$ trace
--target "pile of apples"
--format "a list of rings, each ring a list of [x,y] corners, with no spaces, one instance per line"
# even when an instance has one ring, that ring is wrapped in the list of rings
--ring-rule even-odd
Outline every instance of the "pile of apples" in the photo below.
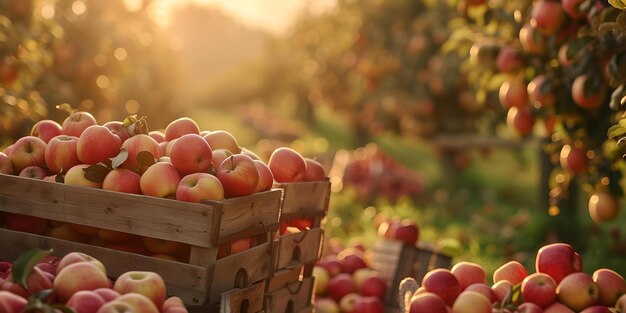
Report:
[[[179,297],[167,297],[166,287],[162,278],[154,272],[134,271],[124,273],[113,283],[106,277],[106,269],[100,261],[86,254],[73,251],[61,258],[49,255],[50,251],[29,251],[13,262],[0,262],[0,312],[7,313],[38,312],[110,313],[186,313],[187,310]]]
[[[145,117],[139,118],[132,116],[122,121],[112,121],[99,125],[91,113],[64,108],[70,115],[60,124],[51,120],[41,120],[34,125],[29,136],[22,137],[0,152],[0,173],[20,176],[77,186],[87,187],[197,203],[208,200],[219,200],[250,195],[272,189],[276,183],[284,183],[325,180],[325,169],[315,160],[303,157],[299,152],[287,147],[279,147],[273,151],[267,163],[249,149],[240,147],[235,136],[224,130],[202,131],[193,119],[185,117],[174,120],[163,130],[148,131]],[[10,213],[4,215],[4,225],[11,229],[141,254],[151,255],[173,260],[185,261],[189,256],[189,246],[178,242],[138,236],[122,232]],[[220,247],[219,258],[255,246],[256,238],[245,238]]]
[[[379,237],[402,242],[407,245],[416,245],[419,238],[419,227],[412,219],[401,219],[395,216],[389,219],[383,216],[382,217],[383,221],[379,221],[377,231]]]
[[[383,277],[366,263],[368,251],[361,245],[350,248],[345,248],[337,254],[328,254],[314,265],[313,274],[315,281],[315,311],[319,313],[336,313],[340,312],[347,313],[365,312],[380,313],[385,312],[383,303],[388,287]]]
[[[504,264],[493,273],[493,285],[488,285],[484,269],[479,264],[468,262],[459,262],[450,269],[435,269],[427,273],[423,278],[420,286],[410,278],[404,279],[400,285],[400,302],[405,306],[404,312],[416,313],[420,312],[437,313],[462,313],[469,312],[476,313],[507,312],[534,313],[571,313],[575,312],[590,313],[626,312],[626,284],[623,277],[614,271],[606,268],[598,269],[591,275],[582,271],[580,255],[569,244],[557,243],[544,246],[538,250],[535,264],[536,272],[529,274],[525,267],[517,261],[511,261]]]

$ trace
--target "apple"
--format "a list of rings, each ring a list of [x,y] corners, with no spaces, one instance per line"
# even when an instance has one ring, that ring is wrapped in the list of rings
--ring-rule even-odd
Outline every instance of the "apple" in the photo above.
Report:
[[[346,273],[341,273],[336,275],[331,278],[328,284],[328,294],[330,298],[336,301],[340,301],[343,297],[350,293],[353,293],[357,291],[356,285],[351,275]]]
[[[102,125],[104,127],[108,129],[114,134],[119,137],[122,142],[126,140],[132,136],[129,132],[127,128],[125,128],[123,122],[119,121],[110,121]]]
[[[59,300],[65,303],[69,299],[77,292],[83,290],[92,290],[109,287],[110,282],[101,268],[91,262],[76,262],[63,267],[58,273],[53,283],[55,293]]]
[[[103,305],[97,312],[98,313],[134,313],[139,311],[135,311],[133,307],[129,304],[125,302],[122,302],[114,300],[115,301],[108,302]]]
[[[624,294],[626,294],[626,283],[623,277],[619,274],[611,269],[602,268],[595,271],[592,276],[593,281],[596,283],[599,289],[599,297],[598,304],[605,306],[614,306],[619,298]]]
[[[508,109],[506,123],[509,129],[515,134],[519,136],[525,136],[531,133],[535,122],[535,118],[533,113],[529,106],[524,107],[512,107]]]
[[[92,165],[86,164],[80,164],[72,167],[68,170],[64,177],[64,182],[66,185],[77,186],[89,187],[96,188],[102,188],[102,182],[96,182],[86,179],[84,169],[85,169]]]
[[[134,172],[124,168],[117,168],[110,171],[105,177],[102,183],[102,189],[107,190],[127,193],[136,194],[141,194],[140,182],[141,176]]]
[[[326,175],[325,171],[323,167],[320,162],[317,161],[310,158],[304,158],[306,164],[306,168],[304,177],[304,181],[322,181],[325,179]]]
[[[337,255],[329,255],[319,260],[318,264],[326,269],[330,276],[331,277],[333,277],[343,272],[343,265],[341,261],[335,256]]]
[[[518,313],[544,313],[543,309],[539,306],[534,303],[530,302],[526,302],[521,304],[518,306]]]
[[[47,143],[53,138],[62,134],[62,126],[55,121],[45,119],[47,120],[41,120],[34,124],[31,129],[30,136],[38,137],[42,139],[43,141]]]
[[[465,288],[464,290],[467,291],[474,291],[482,294],[489,299],[490,302],[493,303],[499,302],[498,298],[495,293],[493,289],[488,285],[485,283],[473,283]],[[507,282],[505,281],[500,281],[503,282]]]
[[[504,82],[503,82],[499,90],[499,97],[500,103],[503,108],[508,109],[512,107],[516,107],[521,108],[528,106],[528,101],[529,99],[527,89],[527,85],[522,78],[510,78]]]
[[[6,212],[5,215],[5,220],[6,228],[13,230],[18,231],[41,235],[45,233],[49,227],[49,223],[48,219],[32,216],[14,213]]]
[[[99,228],[91,226],[73,223],[67,223],[68,226],[74,231],[80,234],[92,237],[93,236],[97,235]]]
[[[15,172],[10,158],[4,152],[0,152],[0,174],[4,174],[13,175]]]
[[[143,242],[147,249],[154,253],[161,254],[169,254],[167,255],[173,254],[181,248],[183,244],[179,242],[161,239],[149,237],[143,237]]]
[[[589,160],[586,154],[586,150],[582,147],[578,145],[571,145],[566,144],[562,148],[560,152],[560,164],[563,169],[574,174],[578,174],[586,172],[588,168]]]
[[[168,141],[158,142],[159,150],[159,155],[161,155],[161,157],[165,157],[169,155],[167,152],[167,148],[170,142]]]
[[[171,150],[173,146],[177,139],[173,139],[169,141],[167,141],[167,144],[165,148],[165,156],[170,156]],[[162,148],[160,145],[160,150],[162,150]]]
[[[10,292],[1,290],[0,293],[0,312],[7,313],[19,313],[24,312],[28,302],[25,298]]]
[[[224,189],[218,178],[208,173],[193,173],[182,178],[176,190],[176,200],[190,202],[199,203],[205,200],[215,200],[219,201],[224,199]]]
[[[606,85],[602,82],[598,82],[597,79],[585,74],[583,74],[576,77],[572,85],[571,93],[575,104],[584,109],[594,109],[602,105],[606,97]]]
[[[469,286],[473,284],[479,283],[486,284],[486,275],[484,270],[482,266],[476,263],[463,261],[456,264],[452,267],[451,272],[456,278],[459,283],[461,290],[465,290]]]
[[[563,304],[559,302],[556,302],[544,309],[544,313],[576,313]]]
[[[50,237],[69,241],[82,243],[86,243],[89,239],[89,237],[75,231],[71,228],[69,223],[65,223],[61,225],[52,228],[47,235]]]
[[[122,145],[122,141],[119,137],[106,127],[98,125],[92,125],[85,129],[79,137],[76,149],[79,160],[85,164],[96,164],[118,155]]]
[[[97,293],[93,291],[89,290],[82,290],[73,294],[69,299],[65,305],[69,308],[71,308],[77,313],[97,313],[100,308],[106,303],[105,299]]]
[[[141,190],[144,195],[162,198],[168,198],[172,197],[175,198],[178,186],[182,178],[176,169],[172,164],[159,162],[149,167],[140,178],[140,186]]]
[[[626,294],[624,295],[622,295],[617,301],[615,305],[615,308],[618,313],[622,313],[626,312]]]
[[[138,271],[131,271],[123,274],[115,281],[113,289],[123,296],[117,299],[119,300],[127,294],[132,293],[137,293],[146,297],[152,301],[157,308],[161,308],[166,298],[166,289],[165,284],[161,276],[154,272]]]
[[[154,131],[149,131],[148,135],[151,137],[158,143],[166,142],[165,135],[162,131],[158,130],[152,130]],[[164,155],[163,153],[162,155]]]
[[[0,261],[0,279],[3,280],[4,280],[11,274],[12,268],[12,262],[2,261]],[[1,283],[3,281],[0,281],[0,282]]]
[[[416,224],[409,220],[404,220],[394,225],[393,239],[401,241],[408,245],[415,245],[418,240],[419,236],[419,230]]]
[[[521,283],[528,275],[527,271],[522,264],[517,261],[509,261],[498,268],[494,271],[493,278],[493,282],[496,283],[502,280],[506,280],[510,282],[515,285]]]
[[[271,190],[272,186],[273,188],[274,180],[273,175],[268,165],[263,162],[259,160],[253,160],[254,163],[259,173],[259,180],[254,192],[261,192]]]
[[[594,222],[599,224],[608,221],[614,220],[619,214],[621,208],[619,198],[608,192],[600,191],[593,194],[589,199],[588,208],[590,216]]]
[[[132,240],[134,237],[134,235],[129,233],[123,232],[107,229],[101,228],[98,232],[98,237],[107,243],[115,243],[126,242]]]
[[[15,142],[9,157],[11,160],[15,172],[19,173],[25,168],[31,166],[45,166],[45,157],[46,143],[40,138],[32,136],[26,136],[19,139]]]
[[[342,297],[340,298],[342,299],[338,300],[339,303],[339,307],[341,312],[355,312],[354,309],[357,302],[362,296],[357,293],[351,292]]]
[[[81,164],[81,162],[78,157],[77,149],[79,138],[72,136],[60,135],[53,138],[51,138],[46,147],[44,156],[45,162],[50,172],[54,174],[65,173],[72,167]]]
[[[195,121],[190,118],[186,117],[181,118],[177,119],[168,124],[165,130],[165,140],[168,141],[175,139],[187,134],[195,134],[199,135],[200,131],[198,126]]]
[[[592,276],[583,272],[574,272],[564,277],[557,286],[557,296],[559,301],[571,309],[578,312],[597,303],[599,296],[599,289],[597,284],[593,280]]]
[[[416,295],[411,298],[409,313],[420,313],[424,312],[435,313],[448,313],[448,308],[445,302],[437,295],[433,293],[429,292],[425,292]]]
[[[233,153],[226,149],[216,149],[212,150],[212,161],[214,170],[217,171],[217,170],[224,160],[233,155]]]
[[[171,296],[166,299],[163,304],[161,308],[161,310],[165,312],[169,309],[178,307],[185,308],[185,306],[181,298],[180,298],[176,296]]]
[[[563,10],[567,15],[573,19],[581,19],[586,17],[592,7],[592,1],[588,0],[561,0],[562,4]]]
[[[251,150],[244,147],[242,147],[240,153],[246,155],[247,155],[253,159],[254,160],[262,160],[256,153]]]
[[[530,54],[539,55],[545,53],[547,47],[548,41],[547,37],[545,36],[534,27],[527,23],[522,26],[519,33],[519,39],[523,50]]]
[[[359,289],[361,294],[366,297],[375,297],[379,299],[383,300],[386,294],[387,289],[387,285],[383,278],[379,274],[375,274],[365,278],[365,279]]]
[[[211,147],[200,135],[194,134],[187,134],[178,138],[172,146],[169,156],[172,164],[179,172],[183,176],[188,174],[206,172],[212,167],[212,152]]]
[[[315,297],[314,302],[314,306],[315,312],[320,313],[339,313],[339,307],[337,303],[333,300],[328,298],[323,298]]]
[[[461,289],[458,281],[454,275],[447,269],[440,268],[429,271],[423,278],[421,285],[426,289],[426,291],[434,293],[441,297],[447,305],[452,306],[461,292]]]
[[[365,296],[356,299],[352,312],[373,313],[383,313],[385,310],[382,302],[379,297],[373,297]]]
[[[612,313],[612,312],[608,307],[599,305],[594,305],[596,306],[591,306],[584,309],[585,310],[580,311],[580,313]]]
[[[545,0],[541,0],[534,3],[532,8],[530,24],[540,30],[544,35],[549,36],[556,34],[562,27],[565,21],[566,17],[560,2],[559,1]]]
[[[357,287],[357,290],[360,291],[362,286],[365,279],[373,275],[377,275],[377,272],[371,268],[365,267],[366,268],[361,268],[356,270],[352,273],[353,279]]]
[[[572,273],[579,272],[582,270],[581,259],[579,254],[575,251],[571,245],[563,243],[554,243],[542,247],[538,251],[535,264],[536,272],[547,274],[552,277],[557,285],[558,286],[563,278]]]
[[[218,251],[217,257],[218,259],[244,251],[256,245],[256,239],[253,237],[244,238],[235,240],[229,244],[227,243],[219,246]]]
[[[330,278],[330,276],[327,270],[323,267],[319,265],[314,265],[314,267],[312,273],[313,277],[315,277],[315,289],[314,291],[315,295],[322,295],[326,292]]]
[[[344,273],[353,274],[357,269],[367,268],[367,265],[364,260],[362,252],[356,249],[352,248],[347,248],[342,251],[338,254],[338,258],[343,266],[342,266]]]
[[[452,307],[452,313],[492,313],[491,304],[489,299],[480,293],[473,291],[462,291],[458,296]]]
[[[533,106],[537,108],[548,107],[554,106],[556,102],[556,98],[553,91],[551,85],[549,89],[545,91],[545,84],[550,84],[552,83],[545,74],[541,74],[532,79],[528,84],[527,88],[528,98]]]
[[[159,145],[154,139],[147,135],[143,134],[139,134],[134,136],[133,136],[123,142],[121,149],[122,148],[128,151],[128,156],[126,160],[122,163],[121,167],[128,169],[132,171],[137,171],[142,175],[146,170],[146,166],[138,163],[137,156],[140,152],[145,151],[151,153],[154,159],[158,159],[161,155]]]
[[[26,286],[28,286],[27,289],[13,280],[13,274],[9,274],[9,275],[0,285],[0,290],[12,292],[13,293],[26,298],[33,294],[44,290],[51,289],[53,285],[52,281],[55,277],[45,272],[41,269],[37,267],[33,267],[32,271],[30,273],[27,278]],[[54,296],[52,294],[48,299],[52,300]]]
[[[525,60],[523,55],[518,49],[511,47],[506,46],[500,49],[496,60],[496,64],[499,72],[504,73],[511,74],[516,73],[523,69],[525,65]]]
[[[491,43],[483,42],[478,41],[470,47],[470,54],[469,59],[471,63],[480,67],[484,69],[495,69],[497,57],[500,47]]]
[[[548,275],[544,273],[533,273],[524,279],[521,286],[521,292],[524,302],[530,302],[538,305],[539,307],[544,308],[550,305],[556,301],[556,288],[557,286],[554,280]]]
[[[208,144],[209,144],[212,149],[225,149],[229,151],[233,154],[240,154],[241,150],[235,137],[230,133],[226,131],[222,130],[215,130],[217,131],[212,131],[205,135],[203,137]]]
[[[220,166],[217,172],[217,177],[222,184],[224,191],[225,198],[230,198],[249,195],[254,193],[259,181],[259,173],[253,160],[248,156],[241,154],[234,154],[223,162]]]
[[[103,274],[106,274],[106,269],[102,262],[95,258],[85,253],[79,252],[74,251],[67,254],[61,258],[57,266],[57,273],[64,269],[66,267],[70,265],[75,263],[86,262],[94,264],[97,268],[101,270]]]
[[[303,157],[296,151],[287,147],[280,147],[272,152],[268,164],[273,174],[275,181],[280,183],[299,182],[303,181],[306,173],[306,163]]]
[[[70,136],[80,137],[83,131],[90,126],[98,124],[95,118],[91,114],[87,112],[78,111],[74,112],[63,121],[62,126],[62,134]]]
[[[43,180],[47,175],[48,177],[48,173],[44,168],[37,166],[30,166],[25,168],[20,172],[18,176],[22,177],[26,177],[36,179]]]
[[[515,286],[510,281],[506,280],[501,280],[493,284],[492,289],[497,298],[497,302],[502,303],[507,295],[512,289]]]

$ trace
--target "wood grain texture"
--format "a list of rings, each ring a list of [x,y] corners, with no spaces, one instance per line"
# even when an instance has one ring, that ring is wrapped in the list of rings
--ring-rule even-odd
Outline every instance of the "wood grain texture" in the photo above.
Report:
[[[265,282],[263,281],[246,288],[232,290],[223,294],[220,303],[221,308],[220,313],[232,313],[255,312],[259,312],[263,310],[264,296],[264,288]]]
[[[330,194],[330,182],[327,178],[325,181],[311,182],[285,183],[278,186],[283,189],[283,196],[281,212],[281,220],[291,219],[295,216],[306,217],[317,217],[321,214],[322,216],[327,211]]]
[[[320,254],[320,248],[322,235],[322,231],[319,227],[297,233],[284,235],[280,237],[280,245],[278,251],[277,267],[275,268],[278,270],[287,268],[316,262]]]
[[[268,232],[273,229],[277,228],[278,218],[279,218],[282,192],[279,190],[273,190],[254,194],[250,196],[229,199],[224,201],[223,211],[221,219],[219,236],[221,240],[230,237],[234,238],[238,233],[245,232],[249,229],[254,228],[258,229],[257,234]]]
[[[47,237],[8,230],[0,228],[0,237],[3,243],[3,249],[0,249],[0,259],[7,260],[14,260],[21,254],[31,249],[54,249],[53,254],[61,256],[74,251],[85,253],[101,261],[107,270],[107,275],[113,279],[128,271],[153,271],[159,274],[166,283],[168,293],[181,297],[185,303],[201,303],[207,294],[207,272],[205,268],[182,263],[165,260],[83,244]]]
[[[277,271],[272,277],[267,280],[266,290],[268,293],[284,287],[290,283],[300,280],[303,270],[303,266],[299,266],[301,267],[296,267]]]
[[[297,312],[302,309],[304,309],[312,305],[314,277],[309,277],[299,281],[293,282],[286,286],[270,293],[266,294],[266,302],[265,311],[269,313]]]
[[[219,217],[219,211],[212,205],[196,204],[139,195],[128,194],[84,187],[69,186],[63,184],[0,174],[0,211],[18,213],[67,222],[85,225],[192,244],[203,247],[211,247],[214,234],[211,231]]]

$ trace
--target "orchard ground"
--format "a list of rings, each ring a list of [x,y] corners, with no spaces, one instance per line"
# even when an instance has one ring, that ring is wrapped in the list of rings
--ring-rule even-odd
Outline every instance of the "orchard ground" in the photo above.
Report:
[[[551,242],[567,240],[559,237],[557,227],[563,227],[563,222],[549,215],[547,207],[540,198],[540,168],[538,144],[531,141],[512,148],[469,149],[463,158],[466,162],[457,165],[465,168],[455,168],[456,177],[453,181],[445,180],[440,159],[432,142],[421,140],[413,140],[390,135],[380,135],[371,140],[401,163],[422,173],[426,183],[424,191],[415,199],[404,198],[395,203],[391,203],[382,198],[375,199],[373,204],[358,202],[353,189],[347,188],[332,193],[326,223],[326,233],[348,245],[360,241],[370,244],[378,237],[373,220],[377,213],[384,212],[390,216],[398,216],[415,220],[420,228],[420,239],[443,247],[454,256],[453,262],[470,261],[483,265],[489,278],[498,266],[512,259],[518,260],[529,270],[534,269],[535,254],[539,247]],[[626,253],[626,241],[623,226],[626,221],[626,214],[621,214],[618,219],[598,226],[592,222],[587,211],[588,194],[581,189],[576,207],[579,225],[560,230],[579,244],[572,243],[582,256],[584,271],[591,272],[602,267],[612,268],[622,275],[626,275],[626,264],[622,261]],[[335,152],[340,149],[355,148],[356,140],[348,125],[343,125],[340,117],[319,110],[314,123],[307,125],[284,118],[287,124],[276,124],[264,120],[279,134],[286,129],[296,129],[299,135],[297,140],[285,143],[305,150],[303,154],[316,155],[328,170]],[[240,145],[263,151],[263,138],[239,113],[197,108],[192,114],[202,128],[229,130],[240,139]],[[276,109],[275,115],[269,114],[257,117],[272,116],[281,121],[281,110]],[[282,114],[291,114],[282,110]]]

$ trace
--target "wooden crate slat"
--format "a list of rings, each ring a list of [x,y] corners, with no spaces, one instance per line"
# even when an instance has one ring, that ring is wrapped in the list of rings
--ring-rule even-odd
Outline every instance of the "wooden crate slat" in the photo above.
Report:
[[[251,228],[258,228],[260,231],[256,233],[263,232],[263,228],[267,232],[277,227],[278,217],[280,213],[280,201],[282,194],[280,190],[274,190],[255,194],[253,196],[233,198],[226,200],[223,209],[223,214],[221,218],[219,237],[228,239],[238,233],[243,232]]]
[[[199,303],[204,299],[208,282],[206,269],[202,267],[124,252],[42,236],[24,233],[0,228],[0,236],[3,242],[3,249],[0,249],[0,255],[2,259],[14,260],[21,254],[26,251],[37,248],[44,249],[54,249],[54,255],[63,255],[76,251],[85,253],[94,257],[102,262],[106,266],[108,276],[116,278],[125,272],[134,270],[143,271],[153,271],[161,275],[166,283],[168,293],[181,297],[187,303]]]
[[[290,283],[296,281],[300,280],[300,277],[303,271],[303,267],[302,265],[298,267],[285,269],[277,271],[272,277],[268,279],[267,284],[266,290],[268,293],[284,287]]]
[[[320,212],[325,212],[327,211],[330,194],[330,182],[327,178],[326,181],[289,183],[281,184],[279,187],[283,189],[283,197],[281,213],[281,221],[287,219],[283,217],[291,218],[295,215],[296,216],[301,215],[302,212],[311,212],[312,217],[319,217]]]
[[[316,262],[319,256],[322,233],[321,228],[313,228],[297,233],[289,234],[281,236],[279,240],[280,244],[278,251],[277,269],[283,269],[293,265],[294,264],[306,264]]]
[[[221,313],[230,313],[253,312],[259,312],[263,310],[265,284],[263,281],[246,288],[238,289],[222,294],[221,303]]]
[[[0,174],[0,211],[18,213],[96,227],[104,228],[146,236],[182,242],[204,247],[210,247],[213,235],[210,230],[219,217],[214,206],[210,205],[188,203],[173,200],[115,192],[92,188],[71,186],[58,183]]]
[[[248,285],[264,280],[269,276],[271,264],[271,255],[270,242],[252,248],[233,255],[222,258],[216,262],[212,272],[209,274],[210,284],[210,302],[219,301],[221,294],[227,291],[241,286],[235,285],[238,283],[246,283],[246,282],[237,282],[236,276],[241,269],[245,270],[245,275],[247,279],[247,284]]]
[[[269,313],[278,313],[289,312],[288,307],[293,312],[297,312],[301,309],[308,307],[312,305],[312,297],[313,293],[314,277],[309,277],[299,281],[293,282],[286,286],[270,293],[266,294],[266,305],[265,310]]]

